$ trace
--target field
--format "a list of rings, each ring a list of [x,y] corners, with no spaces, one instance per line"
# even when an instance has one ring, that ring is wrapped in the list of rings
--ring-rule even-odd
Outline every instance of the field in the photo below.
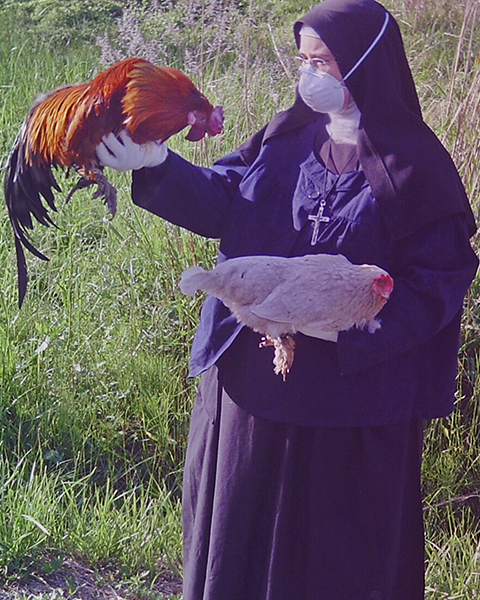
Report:
[[[118,215],[112,220],[89,190],[78,192],[66,207],[63,202],[76,179],[58,174],[64,193],[59,195],[56,228],[35,227],[34,242],[51,259],[48,263],[27,256],[30,277],[29,294],[20,312],[17,305],[16,270],[12,233],[4,202],[0,211],[0,274],[2,278],[0,330],[0,600],[79,598],[129,598],[154,600],[179,598],[178,581],[181,576],[181,478],[190,410],[197,382],[187,379],[188,355],[202,299],[185,298],[176,287],[182,270],[194,264],[213,265],[217,245],[164,222],[131,205],[130,174],[110,174],[120,192]],[[294,99],[296,72],[291,60],[295,53],[291,30],[294,20],[312,6],[305,0],[177,0],[173,2],[126,2],[78,0],[72,8],[58,0],[4,0],[0,5],[0,151],[3,167],[18,129],[36,95],[62,84],[90,79],[102,68],[125,56],[139,55],[185,70],[214,103],[224,105],[227,117],[225,135],[192,146],[179,135],[168,144],[188,159],[205,166],[233,149]],[[424,494],[427,548],[427,600],[480,599],[479,330],[479,282],[475,282],[466,301],[459,366],[457,410],[450,418],[427,425],[424,470]],[[400,22],[426,120],[453,155],[477,214],[480,206],[480,6],[475,0],[389,0],[386,4]]]

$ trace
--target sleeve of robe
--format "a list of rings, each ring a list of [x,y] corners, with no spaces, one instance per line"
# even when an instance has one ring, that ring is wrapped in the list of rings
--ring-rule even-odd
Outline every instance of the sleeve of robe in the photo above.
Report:
[[[247,166],[239,153],[234,153],[217,162],[212,169],[195,166],[173,152],[169,152],[168,161],[157,167],[133,171],[132,197],[135,204],[175,224],[208,238],[221,238],[229,209]]]
[[[470,245],[465,216],[459,214],[436,220],[424,228],[396,243],[395,287],[391,297],[379,316],[383,327],[373,334],[355,329],[340,333],[337,346],[341,372],[347,375],[401,354],[433,338],[457,317],[462,308],[463,300],[477,269],[478,261]],[[135,171],[133,176],[132,197],[136,204],[173,223],[210,238],[221,238],[230,206],[242,178],[248,167],[238,152],[226,156],[211,169],[196,167],[171,151],[167,162],[157,168]]]
[[[394,290],[389,300],[378,316],[383,327],[373,334],[355,329],[339,333],[337,349],[342,373],[348,374],[399,355],[433,338],[455,319],[462,309],[464,298],[477,270],[478,260],[470,245],[465,216],[460,214],[437,220],[413,234],[397,242],[396,246],[397,266],[394,276]]]

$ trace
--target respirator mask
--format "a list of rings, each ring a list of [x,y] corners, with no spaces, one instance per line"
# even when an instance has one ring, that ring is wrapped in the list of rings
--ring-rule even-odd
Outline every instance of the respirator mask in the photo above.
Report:
[[[308,107],[317,112],[326,113],[339,113],[343,109],[346,99],[346,89],[343,83],[328,73],[319,73],[312,67],[307,68],[301,67],[300,70],[301,74],[299,82],[299,93],[302,99]]]

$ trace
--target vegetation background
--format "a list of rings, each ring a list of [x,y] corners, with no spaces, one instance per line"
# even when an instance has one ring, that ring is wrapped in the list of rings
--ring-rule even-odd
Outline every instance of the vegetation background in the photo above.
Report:
[[[80,191],[66,207],[59,196],[58,229],[35,228],[34,241],[51,259],[47,264],[29,256],[30,288],[22,311],[17,309],[16,272],[12,233],[5,207],[0,208],[0,430],[0,598],[180,598],[175,579],[181,577],[180,490],[188,423],[196,382],[187,379],[187,360],[202,299],[185,298],[176,287],[182,270],[193,264],[212,265],[217,243],[185,232],[133,206],[129,196],[130,175],[112,174],[121,193],[117,218],[110,220],[103,205]],[[2,0],[0,4],[0,154],[3,167],[12,142],[35,96],[62,84],[90,79],[101,69],[126,56],[138,55],[185,70],[215,104],[224,104],[227,118],[224,136],[188,145],[179,134],[169,145],[190,160],[207,166],[255,132],[277,111],[292,104],[297,76],[291,58],[296,54],[292,36],[292,22],[312,6],[312,0],[202,0],[120,1]],[[424,468],[428,600],[480,598],[479,331],[479,282],[475,282],[467,299],[463,325],[456,412],[449,418],[428,424]],[[427,122],[452,152],[477,214],[480,204],[480,25],[478,0],[389,0],[384,2],[400,23]],[[66,195],[74,180],[58,174]]]

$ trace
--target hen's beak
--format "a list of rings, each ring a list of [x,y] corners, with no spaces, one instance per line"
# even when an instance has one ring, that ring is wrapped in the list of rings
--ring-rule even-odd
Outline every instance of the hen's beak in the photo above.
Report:
[[[389,274],[383,274],[374,279],[373,285],[376,293],[386,302],[389,298],[394,286],[394,280]]]

